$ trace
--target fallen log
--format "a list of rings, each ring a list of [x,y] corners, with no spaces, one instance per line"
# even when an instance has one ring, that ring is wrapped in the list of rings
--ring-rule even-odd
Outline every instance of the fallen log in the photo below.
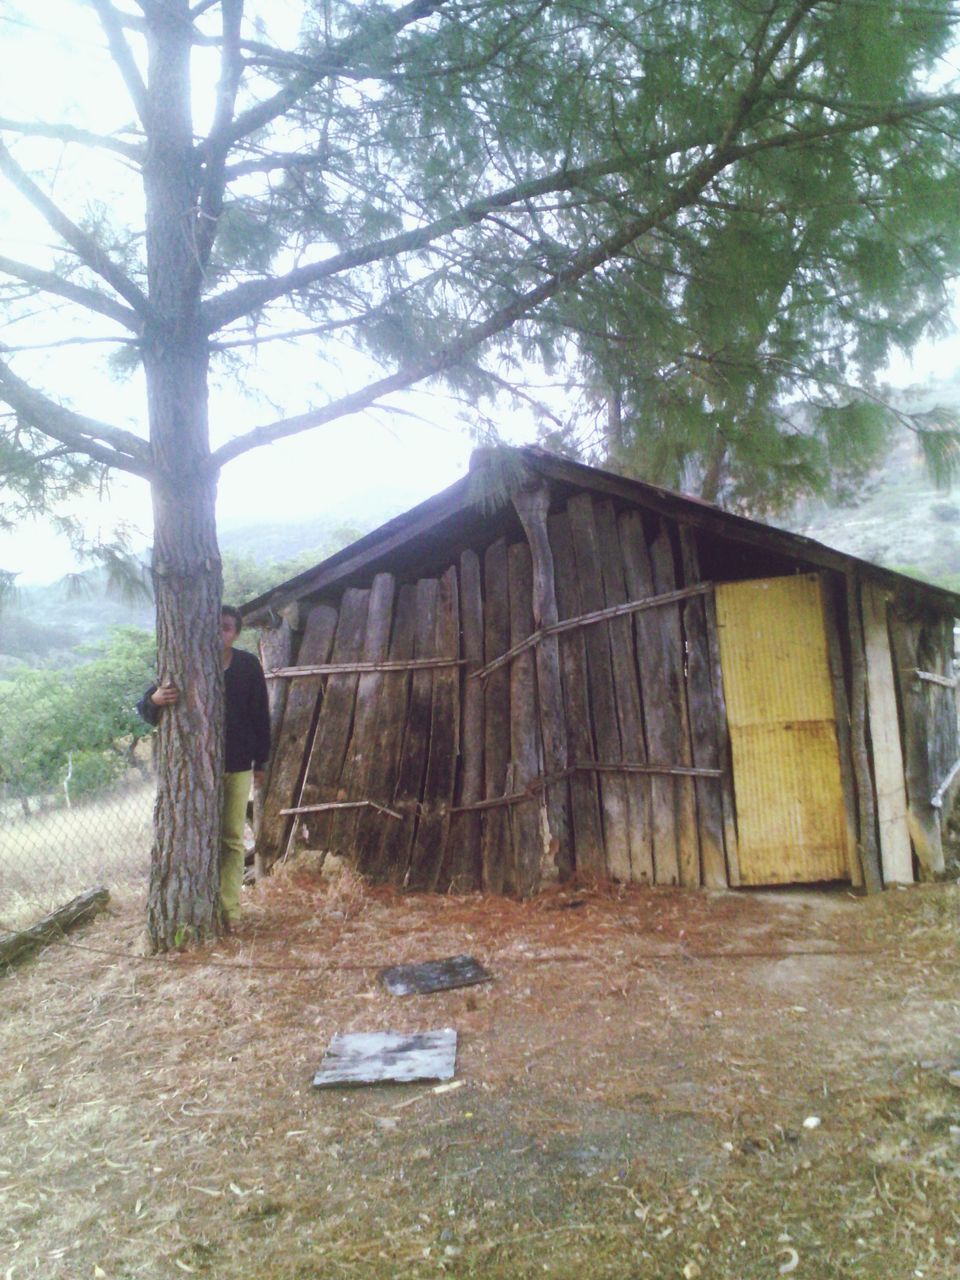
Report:
[[[107,905],[109,893],[106,888],[101,887],[84,892],[24,930],[0,933],[0,965],[10,965],[24,958],[34,950],[61,937],[70,929],[91,918]]]

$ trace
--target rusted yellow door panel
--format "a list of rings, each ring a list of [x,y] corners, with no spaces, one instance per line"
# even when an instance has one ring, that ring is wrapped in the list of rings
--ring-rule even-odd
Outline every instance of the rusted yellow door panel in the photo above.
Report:
[[[716,594],[721,659],[731,741],[736,802],[741,883],[745,884],[783,883],[848,878],[847,839],[834,706],[819,575],[815,574],[720,585]]]

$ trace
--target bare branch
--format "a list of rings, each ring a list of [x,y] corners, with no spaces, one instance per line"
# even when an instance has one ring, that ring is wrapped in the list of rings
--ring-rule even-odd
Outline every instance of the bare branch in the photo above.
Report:
[[[240,35],[243,12],[243,0],[221,0],[223,32],[220,79],[218,84],[216,109],[210,132],[203,146],[204,170],[199,199],[199,224],[197,234],[197,251],[204,268],[209,260],[223,206],[226,158],[230,146],[229,133],[243,70],[243,64],[239,48]]]
[[[329,158],[324,154],[317,153],[303,154],[289,154],[273,153],[260,158],[239,161],[224,168],[225,182],[231,182],[237,178],[257,173],[267,173],[279,170],[286,171],[302,170],[317,165],[321,165]]]
[[[236,141],[257,131],[284,113],[307,92],[326,77],[342,73],[373,39],[381,39],[385,36],[397,34],[413,23],[430,16],[442,8],[446,0],[411,0],[397,11],[378,14],[365,29],[350,37],[307,68],[297,77],[271,97],[244,112],[233,120],[225,137],[216,139],[215,145],[230,145]]]
[[[0,399],[10,406],[22,420],[51,438],[101,463],[150,479],[153,473],[148,445],[134,434],[87,417],[58,404],[16,376],[6,363],[0,359]]]
[[[64,124],[59,124],[40,122],[26,122],[0,117],[0,129],[18,133],[24,136],[33,136],[47,138],[67,143],[74,143],[109,150],[134,161],[139,161],[143,154],[143,149],[139,144],[129,143],[117,138]]]
[[[105,336],[75,337],[40,343],[11,345],[4,343],[0,343],[0,351],[10,354],[36,350],[48,350],[77,345],[98,345],[103,344],[132,345],[136,343],[136,339],[120,335],[103,335]]]
[[[46,195],[20,166],[4,144],[0,141],[0,171],[41,214],[53,230],[76,251],[85,264],[108,283],[144,320],[151,314],[150,302],[139,288],[103,251],[91,236],[69,219],[50,197]]]
[[[147,117],[147,93],[145,85],[124,34],[124,16],[117,11],[109,0],[89,0],[97,12],[107,40],[111,55],[123,79],[141,121],[146,125]]]
[[[51,272],[0,255],[0,271],[34,287],[67,299],[97,313],[117,321],[135,333],[139,333],[141,327],[140,320],[136,313],[98,290],[75,284]]]

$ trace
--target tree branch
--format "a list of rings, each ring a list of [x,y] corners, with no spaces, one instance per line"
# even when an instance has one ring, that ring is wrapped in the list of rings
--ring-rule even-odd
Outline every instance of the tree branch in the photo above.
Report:
[[[138,144],[128,143],[116,138],[67,125],[41,122],[26,122],[0,117],[0,129],[18,133],[22,135],[48,138],[66,143],[74,142],[83,145],[110,150],[130,160],[139,161],[143,154],[143,148]]]
[[[408,26],[431,15],[443,7],[447,0],[411,0],[393,13],[379,13],[366,29],[346,39],[322,60],[314,63],[299,76],[271,97],[244,112],[233,120],[225,137],[217,137],[214,144],[229,146],[238,140],[257,131],[287,111],[307,92],[327,76],[334,75],[345,69],[350,59],[356,57],[372,40],[398,34]]]
[[[106,37],[112,58],[123,79],[141,122],[147,124],[147,90],[124,34],[122,17],[109,0],[89,0],[97,12]]]
[[[149,301],[139,288],[103,251],[92,237],[68,218],[49,196],[42,191],[17,162],[4,144],[0,141],[0,171],[11,183],[41,214],[53,230],[76,251],[85,264],[108,283],[122,297],[126,300],[137,314],[145,319],[152,313]]]
[[[139,333],[141,328],[140,320],[136,313],[98,290],[75,284],[51,272],[0,255],[0,271],[34,287],[67,299],[97,313],[117,321],[135,333]]]
[[[0,360],[0,399],[6,403],[29,425],[70,448],[106,465],[151,479],[153,474],[149,446],[134,434],[87,417],[58,404],[20,379],[4,361]]]
[[[728,153],[718,151],[703,160],[658,208],[640,218],[629,220],[620,230],[593,249],[579,254],[565,267],[550,276],[538,286],[521,295],[425,359],[315,410],[258,427],[228,442],[212,453],[207,465],[215,471],[231,459],[262,445],[302,432],[368,408],[383,396],[406,389],[457,365],[464,357],[566,288],[595,271],[634,241],[688,205],[730,162]]]
[[[575,189],[599,178],[630,170],[645,162],[665,158],[705,141],[701,137],[695,142],[689,139],[650,148],[636,155],[619,157],[577,169],[562,169],[511,187],[486,198],[469,203],[458,210],[425,226],[321,261],[297,268],[283,276],[250,281],[207,301],[202,307],[207,331],[213,333],[232,321],[280,297],[296,292],[324,279],[376,261],[425,248],[438,239],[483,220],[488,214],[539,195]]]
[[[76,345],[96,345],[108,343],[119,345],[132,345],[138,340],[120,335],[104,335],[106,336],[75,337],[39,343],[11,345],[4,343],[0,343],[0,350],[9,354],[35,350],[47,350]]]
[[[221,54],[221,72],[218,86],[216,110],[210,132],[202,148],[204,169],[199,199],[197,242],[197,251],[203,268],[208,264],[223,207],[226,160],[230,145],[228,138],[243,70],[239,46],[244,0],[221,0],[223,40]]]
[[[323,164],[328,157],[315,152],[307,154],[291,153],[287,154],[275,153],[265,155],[258,159],[250,159],[225,166],[224,173],[227,184],[237,178],[256,173],[268,173],[276,170],[293,171]]]

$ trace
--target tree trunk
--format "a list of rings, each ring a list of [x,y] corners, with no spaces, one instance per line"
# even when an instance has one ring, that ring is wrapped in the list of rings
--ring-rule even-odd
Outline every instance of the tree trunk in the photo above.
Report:
[[[190,96],[190,29],[187,0],[149,8],[147,112],[150,124],[144,170],[149,313],[144,324],[142,355],[146,375],[150,437],[156,478],[152,487],[154,518],[153,575],[157,615],[158,676],[181,690],[177,705],[162,711],[159,731],[158,782],[148,910],[148,929],[153,948],[163,950],[214,935],[220,930],[219,845],[223,766],[223,682],[219,621],[222,581],[215,522],[216,477],[210,466],[207,394],[209,347],[200,318],[202,275],[197,253],[184,253],[184,241],[195,243],[196,175]]]

